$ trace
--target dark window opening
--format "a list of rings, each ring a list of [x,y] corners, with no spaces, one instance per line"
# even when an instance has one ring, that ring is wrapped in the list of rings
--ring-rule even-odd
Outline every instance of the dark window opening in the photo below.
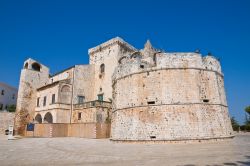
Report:
[[[153,57],[154,64],[156,64],[156,54],[154,54]]]
[[[207,99],[203,99],[203,102],[207,102],[206,103],[210,101]]]
[[[103,94],[99,94],[98,97],[98,101],[103,101]]]
[[[143,70],[144,66],[145,65],[140,65],[140,69],[141,67]]]
[[[1,92],[1,95],[4,95],[5,91],[3,89]]]
[[[43,102],[43,106],[46,106],[46,97],[45,95]]]
[[[105,71],[105,64],[101,64],[100,67],[100,73],[104,73]]]
[[[55,94],[52,94],[52,104],[56,103],[55,102]]]
[[[150,104],[148,105],[155,104],[155,101],[149,101],[146,103]]]
[[[95,101],[91,102],[91,106],[94,107],[95,106],[95,102],[93,102]]]
[[[13,94],[12,97],[12,99],[15,99],[15,94]]]
[[[81,113],[79,111],[78,116],[78,120],[81,120]]]
[[[26,69],[28,69],[28,63],[26,63],[24,67]]]
[[[39,107],[40,103],[39,105],[40,99],[38,96],[37,101],[37,107]]]
[[[3,108],[3,104],[0,104],[0,110],[4,109]]]
[[[38,63],[37,64],[36,62],[32,64],[32,69],[36,71],[40,71],[41,67]]]
[[[150,136],[151,139],[155,139],[157,137],[155,136]]]
[[[85,97],[86,96],[78,96],[78,104],[80,104],[84,103]]]

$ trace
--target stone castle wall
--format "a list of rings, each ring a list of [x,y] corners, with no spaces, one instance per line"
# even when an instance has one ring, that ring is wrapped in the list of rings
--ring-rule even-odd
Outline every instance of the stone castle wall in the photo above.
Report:
[[[103,122],[110,117],[109,112],[109,107],[102,109],[102,105],[99,107],[95,106],[81,108],[82,105],[97,100],[112,101],[113,106],[112,121],[112,139],[117,141],[132,140],[140,140],[144,141],[153,140],[185,140],[219,138],[232,137],[232,130],[228,111],[224,86],[224,82],[219,61],[215,58],[211,56],[202,57],[199,53],[163,53],[154,49],[151,45],[149,41],[145,44],[145,48],[139,51],[118,37],[117,37],[89,50],[90,65],[76,65],[61,72],[53,76],[49,76],[49,69],[45,66],[31,59],[25,61],[23,69],[21,73],[17,106],[17,110],[15,122],[18,133],[22,134],[26,124],[33,121],[36,116],[44,121],[44,117],[51,114],[53,121],[48,123],[76,123]],[[47,95],[47,103],[43,107],[43,99]],[[52,95],[56,94],[55,103],[52,103]],[[37,108],[37,98],[40,98],[40,106]],[[80,114],[84,118],[79,118]]]
[[[21,72],[20,80],[19,85],[19,91],[18,95],[16,112],[15,125],[15,130],[16,130],[18,134],[24,134],[25,126],[28,123],[33,121],[35,110],[37,97],[36,96],[36,89],[44,85],[48,82],[49,78],[49,69],[45,66],[31,59],[28,59],[28,60],[24,62],[24,67]],[[39,66],[40,68],[39,70],[35,67]]]
[[[96,100],[98,94],[103,94],[104,100],[105,101],[110,101],[112,98],[112,75],[115,69],[118,65],[118,61],[121,56],[127,55],[135,51],[136,49],[131,46],[120,38],[114,38],[96,47],[89,49],[90,60],[90,64],[94,66],[95,75],[94,76],[94,80],[95,86],[93,90],[94,90],[94,100]],[[104,64],[105,68],[103,74],[100,70],[102,64]]]
[[[223,75],[218,60],[211,56],[202,57],[199,53],[155,53],[154,62],[143,58],[125,58],[117,68],[113,76],[113,110],[111,136],[113,140],[139,140],[143,141],[152,140],[183,140],[202,139],[232,137],[232,130],[226,100],[224,86]]]
[[[15,113],[7,112],[0,112],[0,135],[6,134],[5,133],[5,129],[6,131],[9,127],[9,125],[14,125],[14,121]]]
[[[77,104],[78,102],[78,96],[83,96],[85,97],[85,101],[91,101],[97,98],[94,96],[94,92],[93,91],[95,84],[94,77],[95,73],[94,66],[92,65],[76,65],[74,69],[74,80],[73,93],[74,91],[73,98],[73,104]]]

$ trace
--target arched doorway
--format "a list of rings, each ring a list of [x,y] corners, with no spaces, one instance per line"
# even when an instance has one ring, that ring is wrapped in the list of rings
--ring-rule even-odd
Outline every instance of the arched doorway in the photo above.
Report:
[[[47,112],[44,117],[44,123],[53,123],[53,117],[51,113],[49,112]]]
[[[42,116],[39,114],[38,113],[35,117],[35,123],[42,123]]]

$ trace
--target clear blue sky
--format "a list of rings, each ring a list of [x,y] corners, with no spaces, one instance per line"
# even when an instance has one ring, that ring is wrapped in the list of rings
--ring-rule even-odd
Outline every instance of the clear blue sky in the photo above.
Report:
[[[221,59],[222,67],[225,77],[225,84],[230,114],[242,123],[244,120],[244,109],[250,102],[250,0],[174,0],[170,1],[158,0],[143,0],[139,1],[133,0],[114,1],[106,0],[97,1],[93,0],[86,1],[82,0],[77,1],[71,0],[66,1],[60,0],[56,1],[36,0],[25,1],[19,0],[0,0],[0,81],[5,82],[18,88],[20,71],[24,60],[31,57],[50,67],[52,74],[75,64],[88,64],[88,58],[87,50],[92,47],[114,37],[119,36],[137,48],[142,48],[146,39],[150,39],[153,45],[157,48],[163,49],[167,51],[193,51],[198,48],[205,54],[210,51],[215,56]]]

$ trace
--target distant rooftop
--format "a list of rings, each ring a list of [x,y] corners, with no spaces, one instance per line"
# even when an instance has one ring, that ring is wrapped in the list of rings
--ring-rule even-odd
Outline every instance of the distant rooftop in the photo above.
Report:
[[[0,86],[6,87],[13,90],[17,91],[19,90],[15,87],[14,87],[2,82],[0,82]]]

